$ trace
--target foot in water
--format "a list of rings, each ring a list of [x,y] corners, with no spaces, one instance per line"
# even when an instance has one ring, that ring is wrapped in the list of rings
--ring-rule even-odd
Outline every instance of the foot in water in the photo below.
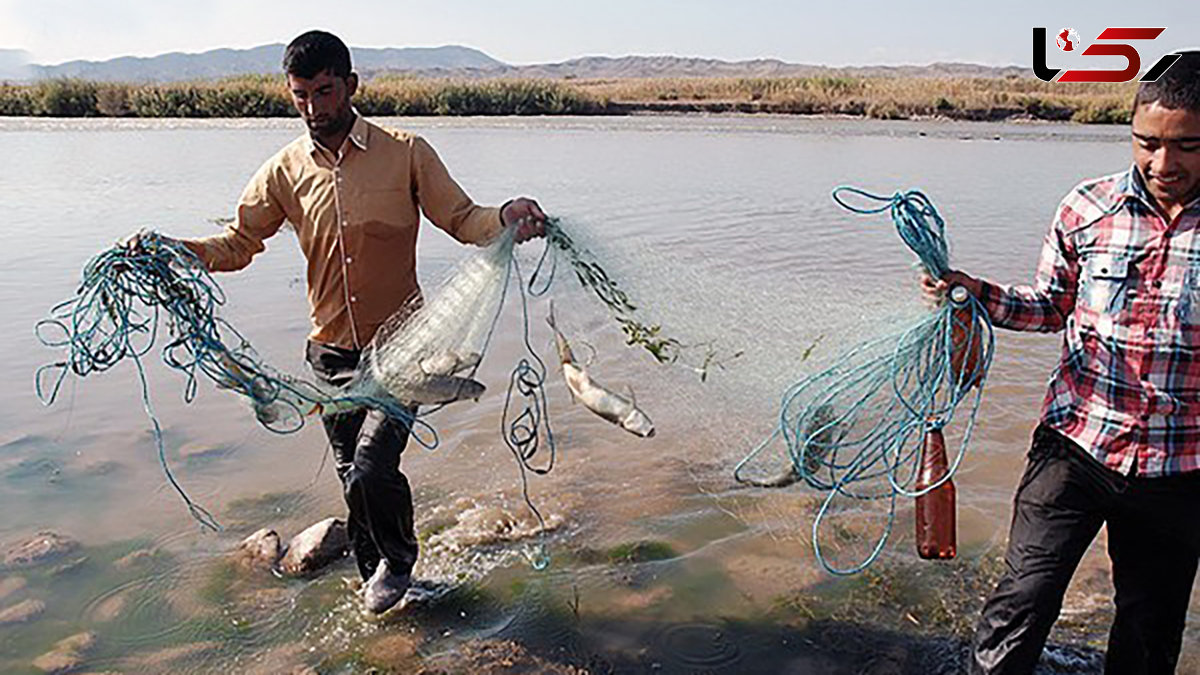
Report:
[[[389,569],[387,560],[383,559],[375,572],[365,585],[363,591],[363,597],[365,608],[373,614],[381,614],[389,610],[402,600],[411,583],[410,574],[393,572]]]

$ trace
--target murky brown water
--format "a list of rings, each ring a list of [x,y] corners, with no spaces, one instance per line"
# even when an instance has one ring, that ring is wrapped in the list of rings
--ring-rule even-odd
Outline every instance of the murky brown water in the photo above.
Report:
[[[473,197],[488,204],[526,193],[578,225],[638,301],[672,333],[690,341],[714,340],[747,353],[702,384],[692,372],[657,367],[641,353],[623,349],[615,325],[564,276],[555,291],[564,327],[596,348],[596,377],[618,389],[630,383],[659,428],[654,439],[636,439],[572,406],[557,379],[548,393],[562,457],[553,475],[533,481],[533,498],[556,523],[549,572],[533,572],[519,555],[528,542],[495,542],[476,527],[492,514],[527,522],[514,463],[499,439],[500,395],[450,407],[433,418],[443,438],[436,452],[409,447],[403,464],[416,489],[419,527],[430,541],[419,573],[457,589],[400,617],[369,622],[357,612],[345,565],[313,582],[239,578],[220,564],[220,555],[253,529],[269,525],[285,536],[344,507],[316,424],[288,437],[269,434],[230,396],[203,385],[194,404],[181,402],[182,383],[151,358],[152,395],[180,482],[227,526],[220,535],[200,531],[161,475],[130,366],[69,385],[54,408],[44,409],[32,395],[32,372],[56,355],[35,342],[32,326],[55,303],[69,296],[87,257],[142,226],[184,236],[210,233],[209,219],[229,214],[243,183],[261,161],[298,133],[295,121],[0,121],[0,198],[5,246],[0,251],[0,378],[0,543],[46,527],[80,539],[86,559],[67,570],[0,571],[0,580],[20,576],[27,583],[0,604],[41,597],[48,609],[31,623],[0,627],[0,671],[31,672],[31,660],[62,638],[89,629],[97,634],[88,667],[126,672],[279,672],[307,663],[324,672],[357,672],[373,665],[403,669],[447,660],[464,640],[491,637],[521,642],[548,659],[619,671],[710,672],[784,671],[927,672],[954,650],[943,638],[972,610],[933,612],[927,599],[959,583],[932,573],[920,598],[891,593],[887,575],[834,582],[815,566],[809,541],[813,494],[799,488],[769,494],[732,489],[729,469],[770,429],[782,388],[856,340],[919,312],[908,254],[886,221],[843,214],[827,196],[841,182],[883,191],[919,186],[948,217],[955,264],[1003,282],[1027,279],[1057,199],[1080,179],[1125,168],[1130,157],[1123,130],[1118,128],[721,117],[620,119],[392,120],[429,138]],[[1003,543],[1008,507],[1059,338],[1002,333],[970,457],[958,477],[961,568],[985,565]],[[290,233],[282,233],[247,271],[220,278],[231,299],[225,313],[272,363],[289,373],[306,374],[301,351],[307,328],[299,253]],[[1061,639],[1091,639],[1087,621],[1106,617],[1103,542],[1094,547],[1069,601]],[[521,347],[515,304],[510,304],[499,340],[480,373],[493,392],[501,391]],[[436,280],[466,253],[442,233],[427,227],[418,254],[421,278]],[[911,521],[906,512],[879,568],[913,576]],[[544,301],[534,302],[534,345],[550,356]],[[900,604],[911,612],[854,614],[855,606]],[[1187,658],[1200,656],[1200,640],[1188,637]],[[813,360],[801,365],[801,353],[818,338]]]

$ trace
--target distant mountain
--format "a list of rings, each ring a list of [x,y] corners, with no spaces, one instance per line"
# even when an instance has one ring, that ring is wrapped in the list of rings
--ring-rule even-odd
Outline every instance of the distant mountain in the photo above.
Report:
[[[28,53],[21,50],[0,49],[0,81],[15,81],[26,80],[33,76],[33,71],[29,65]]]
[[[1029,76],[1029,69],[1017,66],[999,67],[960,63],[937,63],[925,66],[869,66],[837,67],[788,63],[777,59],[758,59],[732,62],[714,59],[661,56],[593,57],[574,59],[559,63],[509,67],[505,74],[526,77],[621,78],[692,77],[808,77],[824,75],[833,76],[978,77]]]
[[[271,44],[248,49],[219,49],[198,53],[175,52],[152,57],[121,57],[105,61],[73,61],[51,66],[33,65],[34,76],[40,78],[77,77],[96,81],[159,82],[214,79],[245,74],[279,73],[285,48],[284,44]],[[478,50],[460,46],[443,46],[430,48],[352,48],[352,58],[357,69],[364,72],[383,70],[418,71],[429,69],[484,69],[501,67],[505,65]]]
[[[478,50],[461,46],[445,46],[433,48],[351,48],[355,68],[366,77],[384,73],[402,73],[430,77],[452,77],[473,78],[503,77],[604,79],[613,78],[717,77],[796,77],[819,76],[992,77],[1031,76],[1027,68],[1016,66],[999,67],[959,63],[939,63],[923,66],[872,66],[838,67],[789,63],[776,59],[758,59],[732,62],[716,59],[670,56],[583,57],[557,63],[522,65],[508,65]],[[151,57],[122,57],[104,61],[74,61],[52,66],[25,66],[22,52],[0,49],[0,79],[22,79],[22,71],[36,78],[76,77],[99,81],[154,82],[214,79],[236,75],[280,72],[284,44],[271,44],[248,49],[219,49],[196,54],[172,53]]]

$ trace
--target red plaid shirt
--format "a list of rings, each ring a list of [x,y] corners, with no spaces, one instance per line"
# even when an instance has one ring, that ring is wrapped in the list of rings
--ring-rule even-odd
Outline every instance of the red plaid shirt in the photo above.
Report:
[[[1172,222],[1155,207],[1135,166],[1126,172],[1084,182],[1064,198],[1045,240],[1033,286],[1004,287],[984,282],[982,299],[995,325],[1015,330],[1053,332],[1065,329],[1061,362],[1052,375],[1043,406],[1042,421],[1075,441],[1113,470],[1145,476],[1171,475],[1200,469],[1200,236],[1200,199],[1191,203]]]

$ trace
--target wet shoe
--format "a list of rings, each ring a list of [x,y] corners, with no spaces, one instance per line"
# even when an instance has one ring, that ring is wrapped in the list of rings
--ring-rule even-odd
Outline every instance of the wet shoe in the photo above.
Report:
[[[404,596],[410,585],[410,573],[394,573],[389,570],[387,561],[382,559],[376,571],[364,586],[363,597],[365,608],[373,614],[382,614],[396,605]]]

